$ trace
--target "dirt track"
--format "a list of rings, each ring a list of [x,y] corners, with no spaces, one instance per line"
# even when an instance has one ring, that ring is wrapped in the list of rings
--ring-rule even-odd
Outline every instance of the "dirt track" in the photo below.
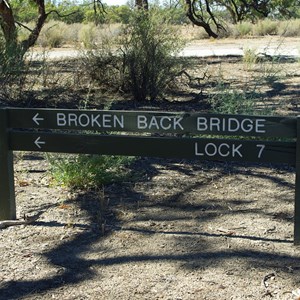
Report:
[[[287,38],[275,36],[270,36],[270,37],[243,39],[235,39],[205,40],[195,40],[187,44],[183,51],[180,52],[180,56],[191,57],[223,56],[230,56],[234,55],[239,56],[243,56],[247,50],[252,49],[255,53],[275,56],[300,57],[300,38],[296,37],[291,38]],[[66,47],[67,48],[48,49],[50,50],[40,49],[34,49],[31,58],[50,59],[74,58],[82,56],[82,50],[78,50]]]

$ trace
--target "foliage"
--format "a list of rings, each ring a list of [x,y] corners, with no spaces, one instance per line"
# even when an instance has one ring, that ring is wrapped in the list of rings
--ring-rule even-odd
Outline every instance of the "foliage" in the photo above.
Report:
[[[85,47],[83,48],[91,49],[95,43],[95,39],[97,34],[96,29],[96,25],[92,23],[87,23],[89,24],[84,24],[82,25],[80,30],[78,33],[78,39],[80,43]]]
[[[258,62],[258,58],[259,59],[255,49],[254,49],[249,48],[244,50],[243,61],[244,65],[245,63],[246,69],[246,70],[250,70],[254,64],[256,64]]]
[[[288,20],[279,22],[278,30],[278,34],[285,37],[289,37],[300,36],[300,19],[292,19]]]
[[[223,0],[216,0],[212,1],[204,0],[187,0],[183,1],[151,1],[150,8],[160,10],[170,24],[185,24],[187,20],[186,14],[193,23],[202,27],[208,35],[214,37],[228,35],[226,32],[230,26],[230,22],[237,24],[237,27],[232,30],[234,36],[259,35],[282,33],[286,36],[294,36],[299,35],[298,27],[289,26],[287,30],[277,27],[277,20],[285,20],[300,17],[299,0],[271,0],[265,1],[252,0],[250,1],[238,0],[227,1]],[[89,5],[94,1],[84,1],[79,3],[69,0],[56,2],[43,0],[38,2],[30,0],[7,0],[6,2],[10,4],[13,18],[9,22],[10,26],[17,26],[18,32],[14,27],[10,30],[15,33],[12,36],[22,33],[22,37],[17,39],[21,43],[25,53],[27,49],[35,44],[38,35],[46,20],[51,20],[62,21],[68,24],[82,23],[109,24],[116,23],[129,24],[131,19],[132,9],[131,5],[110,6],[103,4],[96,14],[93,5]],[[24,35],[24,30],[23,23],[30,23],[34,24],[29,32]],[[3,15],[8,16],[7,11],[5,12],[0,10],[0,22],[4,20]],[[251,27],[251,25],[258,22],[257,27]],[[39,3],[46,4],[44,9]],[[269,21],[261,21],[267,17]],[[1,29],[5,28],[2,23]],[[5,36],[9,35],[8,31]]]
[[[106,14],[105,17],[108,23],[117,23],[128,24],[131,14],[131,10],[129,6],[125,5],[120,5],[122,6],[111,6],[106,10]]]
[[[171,24],[178,25],[186,24],[188,23],[188,19],[182,6],[178,5],[180,6],[173,6],[162,8],[162,13],[169,19]]]
[[[78,23],[82,23],[84,20],[85,16],[85,12],[82,6],[74,5],[74,2],[62,1],[64,2],[59,2],[59,4],[56,9],[58,13],[59,14],[52,14],[52,16],[51,16],[53,19],[63,21],[68,24]]]
[[[216,93],[210,96],[209,102],[210,102],[213,112],[217,113],[228,114],[253,114],[255,110],[256,104],[255,93],[246,90],[242,91],[238,91],[234,89],[232,90],[229,89],[224,82],[220,81],[216,89]]]
[[[38,39],[38,44],[43,47],[57,48],[64,44],[66,39],[67,26],[65,23],[57,21],[51,20],[44,25]]]
[[[235,25],[234,27],[234,31],[233,35],[238,37],[242,37],[250,35],[253,35],[253,24],[247,21],[243,21],[245,22],[240,22]]]
[[[104,92],[108,91],[114,93],[122,90],[123,77],[124,71],[122,56],[118,55],[118,42],[120,31],[120,26],[115,24],[113,25],[103,25],[95,27],[96,26],[90,23],[83,25],[87,28],[92,27],[93,31],[86,29],[84,32],[80,31],[79,39],[81,43],[85,48],[82,52],[82,61],[81,59],[82,68],[89,81],[98,87]],[[91,33],[95,36],[90,38]]]
[[[157,10],[146,11],[141,10],[134,13],[129,23],[125,28],[123,40],[121,42],[121,51],[123,55],[124,68],[125,72],[125,81],[135,101],[154,100],[159,96],[163,95],[168,85],[177,75],[181,68],[176,56],[182,48],[183,42],[169,24],[169,20]]]
[[[254,35],[259,36],[272,35],[276,35],[278,31],[278,21],[272,20],[267,18],[263,20],[259,20],[255,26],[253,27],[253,31]]]
[[[2,37],[0,35],[0,98],[14,98],[14,94],[18,94],[22,89],[24,81],[26,74],[25,69],[26,71],[26,66],[21,53],[20,49],[12,47],[6,47],[5,43]]]
[[[7,48],[12,47],[18,48],[22,50],[22,55],[23,57],[30,47],[34,46],[45,23],[52,16],[56,16],[60,18],[65,18],[67,23],[82,22],[84,14],[81,10],[76,8],[78,4],[71,4],[68,0],[64,1],[57,6],[45,0],[7,0],[5,1],[0,1],[0,27],[3,34],[5,43]],[[29,33],[28,37],[24,40],[18,39],[18,32],[17,25],[27,29]],[[104,6],[101,5],[101,1],[93,0],[95,14],[101,12],[103,13]],[[25,27],[22,23],[22,21],[32,21],[33,17],[34,28],[32,29]],[[29,19],[27,14],[24,14],[24,11],[27,11],[27,5],[29,8]],[[36,11],[34,14],[33,7]],[[25,4],[26,9],[23,8]],[[12,1],[13,5],[10,5]]]
[[[102,185],[123,180],[129,175],[128,164],[134,160],[134,158],[123,156],[88,155],[52,155],[48,156],[51,164],[52,172],[55,181],[59,184],[73,188],[88,188],[101,187]]]
[[[102,14],[95,14],[95,12],[93,8],[88,8],[84,9],[84,17],[83,22],[84,24],[91,23],[97,24],[97,25],[106,23],[106,15]]]
[[[216,113],[231,114],[249,114],[272,115],[277,107],[273,106],[271,99],[266,98],[263,88],[267,86],[273,89],[281,85],[279,80],[283,78],[283,69],[278,67],[276,58],[266,60],[263,56],[257,54],[255,49],[246,49],[243,58],[243,62],[245,65],[245,71],[255,71],[251,80],[247,79],[242,88],[232,87],[225,82],[222,77],[222,74],[219,75],[219,80],[217,83],[215,92],[209,96],[209,101],[212,111]]]
[[[229,26],[229,35],[233,37],[258,36],[278,35],[286,37],[291,37],[300,36],[300,19],[281,20],[277,20],[271,19],[265,18],[267,19],[260,20],[254,24],[248,21],[245,21]]]
[[[187,15],[189,18],[195,25],[203,27],[211,37],[216,37],[225,29],[224,22],[229,15],[231,20],[234,24],[244,21],[249,20],[254,23],[258,20],[263,19],[268,17],[280,19],[285,18],[299,17],[299,9],[294,9],[299,7],[299,0],[267,0],[263,1],[257,0],[246,1],[242,0],[234,0],[230,1],[224,0],[216,0],[212,1],[206,0],[185,0],[186,5]]]
[[[35,4],[34,5],[33,1],[27,0],[20,1],[18,0],[11,0],[10,3],[13,9],[15,18],[19,22],[27,23],[30,22],[38,17],[38,15]]]
[[[182,63],[176,56],[184,43],[179,37],[179,33],[175,33],[175,29],[169,25],[168,20],[156,10],[152,10],[148,12],[142,11],[133,11],[129,24],[125,26],[121,32],[117,27],[112,29],[109,34],[103,34],[97,43],[88,43],[92,46],[89,51],[85,51],[83,62],[84,68],[87,72],[88,76],[102,88],[112,91],[120,91],[131,94],[133,99],[136,101],[154,100],[158,97],[162,97],[171,82],[172,82],[182,69]]]

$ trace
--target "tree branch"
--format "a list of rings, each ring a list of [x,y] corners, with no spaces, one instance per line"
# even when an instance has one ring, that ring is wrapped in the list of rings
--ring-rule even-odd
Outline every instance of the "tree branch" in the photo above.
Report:
[[[93,0],[94,13],[97,14],[97,7],[98,9],[102,14],[105,13],[106,13],[104,4],[103,4],[101,0]]]
[[[0,229],[3,229],[10,226],[23,225],[28,225],[34,223],[39,218],[42,213],[40,212],[35,215],[30,217],[25,215],[24,214],[23,220],[10,220],[0,221]]]
[[[13,46],[17,44],[17,34],[16,29],[15,22],[11,6],[9,4],[6,0],[0,0],[0,25],[2,29],[6,43],[7,46],[10,46],[15,47]]]
[[[57,15],[58,17],[63,18],[70,16],[74,14],[80,13],[79,12],[79,10],[71,12],[67,14],[62,14],[60,13],[56,10],[52,10],[46,13],[47,18],[50,14],[52,14],[53,13]]]
[[[202,27],[204,28],[207,33],[210,37],[217,38],[218,36],[218,34],[213,31],[210,26],[209,23],[204,20],[203,13],[203,11],[201,15],[197,15],[195,11],[195,0],[186,0],[187,9],[186,13],[187,17],[191,20],[191,22],[197,26]]]
[[[19,26],[24,28],[31,32],[32,32],[32,29],[21,23],[22,22],[15,21],[15,23]]]
[[[44,0],[33,0],[36,5],[37,5],[39,14],[36,24],[34,28],[31,32],[28,38],[21,43],[22,51],[25,53],[28,49],[34,45],[46,20],[48,16],[45,11],[45,5]]]

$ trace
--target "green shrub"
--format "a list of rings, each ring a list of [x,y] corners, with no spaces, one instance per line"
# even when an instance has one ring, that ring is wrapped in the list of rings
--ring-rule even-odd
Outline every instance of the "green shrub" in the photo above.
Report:
[[[232,87],[224,82],[221,73],[219,76],[219,80],[213,93],[211,93],[208,100],[211,106],[211,110],[215,113],[232,114],[242,114],[273,115],[280,106],[272,104],[272,99],[265,97],[265,87],[273,87],[277,84],[281,84],[278,81],[282,78],[280,72],[282,70],[277,67],[275,61],[266,61],[260,60],[253,50],[249,50],[248,59],[247,63],[251,64],[251,68],[255,66],[256,71],[252,77],[248,78],[246,83],[241,87]]]
[[[124,37],[121,43],[121,50],[123,55],[125,84],[129,89],[134,100],[137,101],[154,100],[158,97],[163,95],[166,90],[168,85],[176,76],[181,68],[176,56],[183,47],[183,42],[170,25],[169,20],[164,17],[161,12],[154,9],[148,12],[142,10],[134,12],[128,24],[124,30]]]
[[[56,183],[72,188],[88,188],[101,187],[102,185],[123,180],[129,175],[128,164],[133,161],[134,158],[122,156],[90,155],[52,155],[48,156],[51,164],[51,172]]]
[[[4,38],[0,36],[0,98],[13,99],[17,97],[21,93],[25,83],[25,79],[27,74],[27,66],[24,61],[23,57],[23,53],[19,47],[14,46],[8,47],[5,43]]]
[[[258,62],[258,56],[255,49],[252,49],[248,48],[250,49],[246,49],[244,50],[243,61],[244,65],[245,63],[246,69],[246,70],[250,70],[253,66],[255,64]]]
[[[95,46],[96,29],[96,25],[92,23],[87,23],[89,24],[83,24],[81,28],[78,33],[78,38],[79,42],[83,45],[84,48],[93,48],[94,44]]]
[[[235,36],[239,37],[243,37],[247,36],[252,35],[253,28],[253,24],[249,22],[245,21],[240,23],[239,23],[235,25]]]
[[[221,82],[217,87],[216,93],[211,95],[209,100],[212,110],[212,112],[226,114],[253,114],[255,110],[256,105],[256,101],[253,94],[249,92],[245,91],[230,90],[225,84]]]
[[[279,23],[278,34],[285,37],[295,37],[300,36],[300,19],[290,19],[292,20],[282,21]]]
[[[47,47],[54,48],[59,47],[64,44],[65,44],[65,33],[68,27],[65,23],[51,20],[52,21],[50,21],[44,25],[37,41],[37,45],[38,44],[43,47]]]
[[[258,23],[253,26],[253,34],[259,36],[274,35],[278,34],[278,21],[275,20],[266,19],[258,21]]]
[[[113,26],[109,31],[107,27],[99,27],[98,32],[97,42],[91,43],[92,48],[83,52],[83,64],[89,78],[105,90],[130,94],[135,101],[154,100],[158,97],[163,95],[169,86],[179,74],[182,69],[183,64],[183,60],[179,60],[176,56],[182,47],[183,43],[179,37],[175,32],[175,27],[169,26],[168,21],[155,11],[147,12],[141,11],[134,11],[129,24],[124,27],[121,32],[120,27]]]
[[[93,44],[91,48],[82,52],[82,58],[81,62],[83,67],[82,68],[87,75],[90,80],[99,87],[100,87],[102,91],[116,92],[120,90],[122,86],[124,69],[123,63],[122,56],[118,55],[116,50],[117,46],[117,37],[110,33],[103,30],[99,31],[98,42]]]

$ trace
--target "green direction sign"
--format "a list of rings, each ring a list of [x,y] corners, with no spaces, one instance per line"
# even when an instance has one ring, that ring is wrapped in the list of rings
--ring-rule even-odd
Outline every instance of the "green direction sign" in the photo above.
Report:
[[[222,139],[177,138],[167,137],[148,137],[126,136],[113,136],[70,134],[60,133],[30,132],[14,131],[9,133],[9,147],[14,150],[51,152],[74,153],[101,154],[139,156],[179,158],[190,158],[204,160],[235,161],[267,162],[274,163],[284,163],[295,164],[296,150],[296,144],[292,142],[249,141]]]
[[[203,114],[191,112],[100,111],[92,110],[29,109],[13,108],[0,109],[0,219],[14,219],[16,215],[15,204],[12,151],[30,151],[72,153],[119,155],[197,159],[201,160],[284,163],[296,166],[296,179],[294,237],[295,244],[300,244],[300,117],[274,117],[260,116]],[[198,138],[206,135],[229,136],[235,136],[237,139],[222,139]],[[165,135],[163,137],[145,136],[145,133],[153,132]],[[286,138],[289,142],[265,140],[270,137],[275,138]],[[251,139],[238,139],[244,136],[258,137],[256,141]],[[97,132],[115,132],[114,135],[95,134]],[[181,134],[176,137],[170,137],[169,133]],[[188,138],[183,134],[190,134],[195,136]],[[74,130],[82,133],[75,134]],[[128,135],[131,131],[135,135]]]
[[[196,113],[166,112],[110,111],[76,110],[38,109],[8,109],[9,128],[29,128],[71,130],[90,130],[102,132],[114,131],[133,132],[184,133],[203,135],[256,136],[267,137],[296,137],[296,118],[290,117],[276,117],[232,115],[202,114]]]

